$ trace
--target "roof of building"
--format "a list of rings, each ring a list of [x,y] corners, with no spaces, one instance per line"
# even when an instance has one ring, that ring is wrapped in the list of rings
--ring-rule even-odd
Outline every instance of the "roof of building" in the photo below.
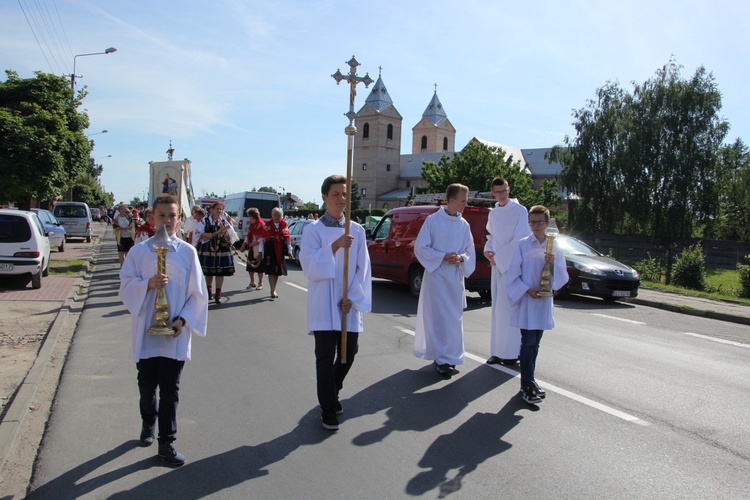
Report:
[[[455,156],[455,152],[444,152],[442,153],[428,153],[404,154],[400,155],[400,177],[404,179],[417,178],[421,178],[422,166],[423,161],[430,161],[438,164],[441,158],[444,154],[451,159]]]
[[[389,200],[396,200],[401,201],[408,200],[412,195],[412,191],[410,187],[405,189],[395,189],[385,193],[377,196],[378,201]]]
[[[389,95],[381,77],[379,76],[375,84],[365,102],[375,109],[376,111],[380,112],[392,105],[393,105],[393,101]]]
[[[545,155],[549,153],[552,148],[534,148],[530,149],[522,149],[521,151],[533,175],[537,177],[543,177],[558,176],[562,170],[562,165],[555,162],[550,163],[550,161],[545,159]]]
[[[438,125],[444,120],[447,119],[447,115],[435,91],[431,100],[424,112],[422,116],[430,120],[433,124]]]
[[[497,148],[501,149],[505,152],[506,156],[512,158],[513,162],[519,161],[523,169],[528,171],[525,165],[526,161],[521,149],[516,147],[508,146],[502,144],[489,141],[475,137],[473,137],[470,142],[478,142],[485,145],[489,147]],[[533,170],[530,172],[533,173]]]

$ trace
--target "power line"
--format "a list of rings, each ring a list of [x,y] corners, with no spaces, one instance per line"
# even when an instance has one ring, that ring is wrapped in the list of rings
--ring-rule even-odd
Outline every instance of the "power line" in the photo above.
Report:
[[[35,39],[50,69],[54,72],[54,70],[51,65],[49,60],[32,26],[28,16],[22,4],[21,5],[21,0],[17,0],[25,17]]]

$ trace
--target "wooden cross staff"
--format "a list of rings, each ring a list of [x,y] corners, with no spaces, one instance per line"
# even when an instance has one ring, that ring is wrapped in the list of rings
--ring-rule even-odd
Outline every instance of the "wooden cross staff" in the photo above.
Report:
[[[357,77],[356,68],[360,65],[353,56],[347,63],[350,67],[350,72],[344,76],[339,69],[331,76],[336,80],[337,86],[342,80],[349,83],[350,89],[349,110],[345,115],[349,120],[349,125],[344,129],[347,136],[347,165],[346,184],[348,191],[345,210],[345,236],[350,235],[350,224],[352,176],[352,165],[354,138],[357,130],[354,124],[355,113],[354,104],[356,93],[356,85],[364,82],[366,89],[373,81],[367,73],[364,77]],[[347,315],[342,312],[341,323],[341,349],[340,356],[342,365],[347,363]],[[344,251],[343,296],[341,302],[345,303],[348,299],[349,261],[349,247],[347,246]]]

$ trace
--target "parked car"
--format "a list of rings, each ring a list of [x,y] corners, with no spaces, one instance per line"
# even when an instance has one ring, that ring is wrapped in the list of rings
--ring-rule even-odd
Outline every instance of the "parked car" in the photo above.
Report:
[[[637,271],[630,267],[606,256],[581,241],[569,236],[559,235],[556,239],[556,244],[565,252],[569,281],[557,294],[564,295],[568,293],[600,297],[607,301],[614,301],[619,299],[637,296],[640,283],[640,279]]]
[[[311,219],[299,219],[291,224],[289,229],[291,237],[292,254],[288,257],[297,264],[299,264],[299,258],[301,239],[305,227],[314,221]]]
[[[96,208],[92,208],[90,209],[91,213],[92,221],[101,221],[102,219],[102,213],[100,209]]]
[[[50,249],[49,239],[39,218],[34,212],[18,210],[2,209],[0,213],[0,276],[12,276],[31,275],[32,288],[37,289],[42,287],[42,276],[47,276],[49,271]]]
[[[395,208],[386,213],[368,238],[368,250],[371,262],[373,277],[388,279],[409,285],[409,290],[414,297],[418,297],[421,287],[424,269],[414,255],[414,242],[426,218],[441,208],[434,205],[416,206]],[[490,208],[485,207],[467,206],[462,215],[470,225],[474,242],[477,262],[474,273],[465,280],[466,290],[477,292],[483,298],[487,299],[491,297],[491,264],[484,256],[483,252],[486,241],[486,226]]]
[[[91,212],[87,204],[82,202],[57,202],[54,207],[53,212],[55,216],[65,227],[67,233],[66,240],[73,238],[84,238],[87,243],[90,243],[92,238],[92,223]]]
[[[48,210],[33,208],[30,210],[37,214],[44,228],[45,233],[48,235],[51,248],[57,248],[59,252],[64,252],[65,248],[66,234],[66,229],[55,217],[53,213]]]

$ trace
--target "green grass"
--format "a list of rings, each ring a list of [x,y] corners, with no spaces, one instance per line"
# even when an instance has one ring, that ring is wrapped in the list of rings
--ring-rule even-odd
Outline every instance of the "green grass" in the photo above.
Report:
[[[739,273],[737,270],[719,269],[706,269],[706,279],[710,291],[697,291],[671,285],[667,285],[646,280],[642,278],[642,287],[649,289],[680,293],[691,296],[701,297],[718,300],[730,300],[745,304],[750,306],[750,299],[738,297],[736,291],[740,289]]]
[[[87,261],[83,259],[77,260],[54,260],[50,261],[49,271],[51,275],[76,275],[80,273]]]

